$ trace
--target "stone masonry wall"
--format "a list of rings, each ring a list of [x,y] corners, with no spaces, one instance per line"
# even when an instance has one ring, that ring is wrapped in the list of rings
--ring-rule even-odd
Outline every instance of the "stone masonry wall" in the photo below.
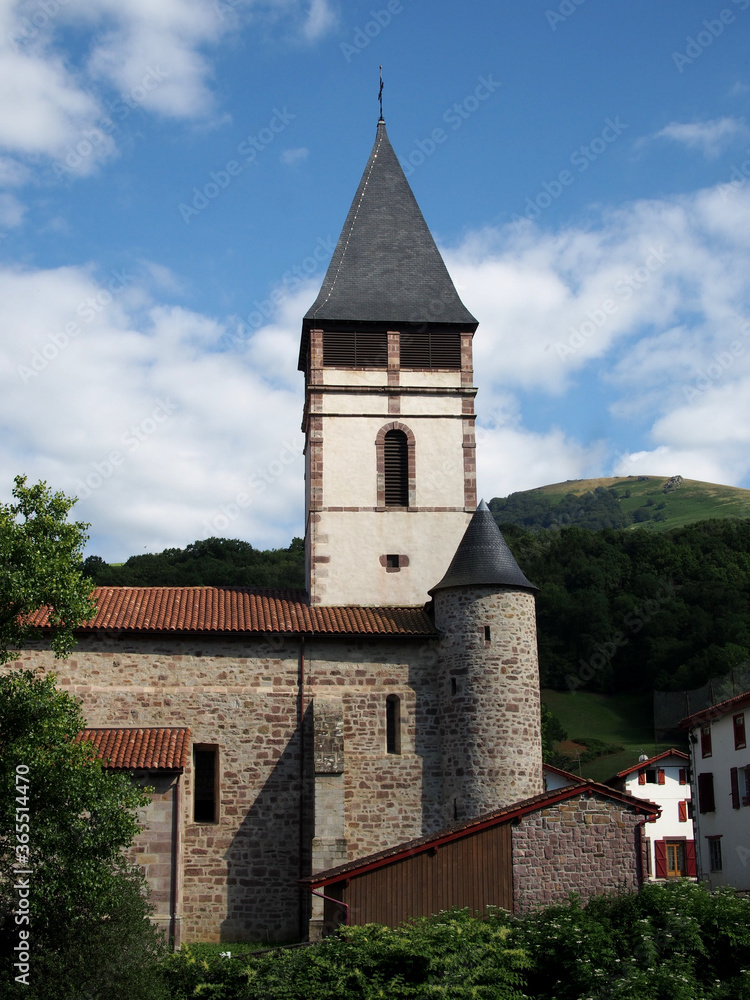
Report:
[[[609,891],[638,889],[640,882],[640,857],[637,825],[644,817],[620,803],[583,794],[522,817],[520,823],[512,828],[514,900],[515,912],[521,914],[542,906],[565,901],[573,891],[584,901],[594,895]]]
[[[103,635],[83,637],[70,659],[56,662],[47,649],[28,648],[17,665],[57,673],[60,687],[82,700],[87,725],[94,727],[188,726],[194,744],[217,748],[219,767],[219,813],[217,823],[193,822],[193,768],[191,759],[182,778],[180,827],[182,831],[179,897],[182,941],[297,938],[310,912],[310,900],[299,892],[297,880],[310,871],[314,839],[315,785],[313,699],[340,699],[343,725],[343,774],[317,775],[318,780],[343,783],[343,793],[332,796],[345,814],[332,824],[349,860],[440,828],[441,781],[434,644],[411,640],[326,638],[305,639],[305,741],[302,747],[299,723],[299,682],[302,647],[301,638],[271,639],[148,637]],[[386,753],[386,697],[396,694],[401,700],[401,753]],[[160,850],[146,852],[153,876],[166,880],[163,829],[153,831]],[[160,896],[168,891],[165,880],[159,884]]]
[[[440,646],[441,667],[439,687],[444,784],[444,824],[471,818],[543,792],[539,678],[536,638],[535,599],[532,592],[508,587],[456,587],[438,591],[435,596],[435,622],[442,635]]]

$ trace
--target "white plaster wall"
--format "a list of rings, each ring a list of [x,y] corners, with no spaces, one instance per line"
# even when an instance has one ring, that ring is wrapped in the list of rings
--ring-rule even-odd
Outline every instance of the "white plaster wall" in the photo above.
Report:
[[[388,382],[387,368],[371,369],[347,369],[326,368],[322,370],[324,385],[352,385],[387,386]]]
[[[461,387],[461,372],[457,370],[439,372],[435,371],[416,371],[402,368],[399,373],[400,377],[400,383],[405,386],[452,387]]]
[[[405,395],[400,398],[403,417],[398,418],[406,420],[409,415],[462,415],[462,400],[460,396],[452,395]]]
[[[322,413],[327,414],[382,414],[384,420],[388,418],[388,395],[377,393],[360,394],[338,393],[327,393],[322,395]]]
[[[317,530],[329,543],[316,545],[316,556],[330,556],[328,564],[317,564],[318,593],[324,605],[420,605],[429,599],[428,589],[438,583],[445,573],[471,517],[471,512],[412,512],[395,511],[321,512]],[[409,556],[409,566],[390,573],[380,564],[380,556],[390,553]]]
[[[679,758],[664,758],[652,764],[647,764],[649,770],[665,770],[665,785],[652,784],[638,785],[638,772],[633,772],[626,780],[624,789],[635,797],[655,803],[661,807],[663,814],[654,822],[647,822],[644,828],[644,835],[650,839],[651,870],[651,879],[656,878],[655,853],[655,841],[667,839],[681,839],[694,840],[693,821],[680,822],[678,802],[691,800],[691,787],[689,783],[681,785],[679,781],[679,772],[681,768],[687,771],[690,762]]]
[[[731,796],[730,769],[750,767],[750,749],[734,749],[734,715],[744,710],[740,709],[711,722],[712,754],[707,758],[701,757],[700,726],[692,731],[699,741],[692,746],[695,798],[696,847],[699,854],[699,874],[713,887],[728,885],[744,890],[750,890],[750,805],[733,810]],[[704,772],[713,773],[715,812],[700,814],[697,790],[697,776]],[[721,835],[722,857],[722,872],[710,872],[708,836]],[[738,770],[740,804],[744,795],[744,775]],[[750,736],[750,712],[745,708],[746,731]]]

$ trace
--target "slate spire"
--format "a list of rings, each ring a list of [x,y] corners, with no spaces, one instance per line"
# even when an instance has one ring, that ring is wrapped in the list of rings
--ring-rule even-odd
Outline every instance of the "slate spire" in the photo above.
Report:
[[[401,324],[456,324],[466,331],[474,331],[478,324],[459,297],[388,138],[384,120],[379,120],[375,142],[317,299],[304,318],[303,329],[308,330],[319,322],[386,322],[397,327]]]
[[[486,503],[482,500],[472,518],[445,575],[440,582],[428,592],[432,595],[438,590],[460,586],[491,586],[496,585],[517,587],[529,590],[539,589],[527,579],[516,562]]]

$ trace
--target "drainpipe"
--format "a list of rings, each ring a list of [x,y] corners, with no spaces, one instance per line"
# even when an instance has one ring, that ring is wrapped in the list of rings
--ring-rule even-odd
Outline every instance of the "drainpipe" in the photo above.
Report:
[[[172,814],[172,883],[169,933],[173,949],[177,950],[180,946],[181,927],[179,921],[179,915],[181,899],[181,867],[180,863],[181,855],[181,837],[182,825],[181,820],[182,798],[181,794],[182,774],[178,772],[173,789]]]
[[[342,901],[321,892],[316,891],[311,888],[311,894],[335,903],[344,909],[344,925],[349,927],[350,905]]]
[[[303,727],[304,723],[305,647],[305,638],[301,635],[298,674],[298,725],[300,745],[299,750],[299,806],[298,829],[298,867],[299,879],[305,876],[303,860],[305,843],[305,832],[304,828],[305,808],[305,743]],[[303,892],[300,888],[299,905],[299,931],[301,939],[306,936],[306,908],[303,904],[304,898]]]

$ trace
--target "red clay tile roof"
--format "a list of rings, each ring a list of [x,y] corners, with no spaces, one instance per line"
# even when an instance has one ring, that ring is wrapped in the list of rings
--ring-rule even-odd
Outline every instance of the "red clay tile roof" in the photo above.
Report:
[[[189,728],[88,728],[79,733],[79,739],[93,743],[97,750],[97,754],[105,763],[106,767],[117,768],[183,770],[187,763],[191,733]]]
[[[305,591],[220,587],[102,587],[93,591],[98,610],[94,619],[84,624],[85,630],[109,630],[129,632],[191,632],[313,634],[350,634],[435,636],[435,628],[424,607],[309,606]],[[32,623],[41,628],[48,624],[48,612],[43,609],[34,616]]]
[[[471,835],[484,829],[542,809],[546,807],[571,798],[584,795],[615,800],[635,811],[655,816],[661,812],[661,806],[646,800],[629,796],[588,779],[556,790],[549,791],[473,819],[448,827],[437,833],[412,840],[328,870],[316,873],[299,880],[299,884],[313,888],[334,883],[345,877],[352,877],[418,853],[437,848],[442,844]]]
[[[750,702],[750,691],[746,691],[738,695],[712,706],[706,708],[683,719],[679,722],[679,727],[683,729],[689,728],[707,721],[714,721],[724,715],[736,708],[742,707]]]

